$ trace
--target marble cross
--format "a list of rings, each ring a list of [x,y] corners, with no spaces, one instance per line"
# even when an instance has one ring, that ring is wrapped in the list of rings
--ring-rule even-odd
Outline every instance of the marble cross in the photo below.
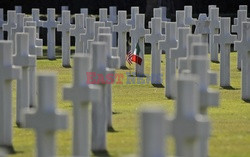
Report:
[[[58,17],[57,20],[58,21],[61,23],[62,23],[62,18],[63,14],[62,16],[64,10],[65,11],[69,11],[69,7],[67,6],[61,6],[61,16]]]
[[[162,22],[160,18],[153,18],[151,19],[152,23],[151,34],[149,34],[145,35],[145,42],[151,44],[151,80],[151,84],[162,84],[161,73],[161,52],[158,47],[158,43],[160,40],[164,40],[164,36],[161,34],[162,28]]]
[[[95,19],[91,17],[87,17],[86,20],[87,24],[85,33],[84,34],[80,34],[80,43],[83,44],[82,47],[83,45],[82,50],[83,48],[83,53],[89,53],[88,46],[88,41],[90,40],[94,40],[95,32]]]
[[[32,11],[32,15],[33,19],[36,23],[37,26],[36,31],[38,35],[39,38],[40,31],[40,27],[44,26],[43,25],[43,22],[45,21],[40,20],[40,10],[38,9],[34,9],[33,7]]]
[[[70,64],[70,56],[71,52],[70,47],[70,30],[72,27],[70,19],[71,19],[70,16],[70,11],[62,11],[62,20],[61,24],[58,25],[57,28],[58,31],[62,32],[62,66],[65,67],[71,67]]]
[[[249,46],[250,38],[250,23],[248,22],[243,22],[242,25],[242,30],[241,28],[242,33],[241,40],[235,41],[235,49],[237,49],[238,53],[240,53],[242,57],[242,70],[241,68],[242,72],[242,81],[241,88],[242,86],[241,92],[241,96],[242,100],[247,101],[249,101],[250,99],[250,79],[249,75],[250,65],[249,59],[250,45]]]
[[[218,34],[219,33],[220,25],[219,8],[211,8],[210,11],[209,18],[210,22],[209,27],[210,31],[209,38],[209,46],[211,61],[214,62],[219,62],[218,54],[219,52],[219,48],[218,44],[214,43],[214,35]]]
[[[100,88],[96,85],[91,85],[87,83],[88,75],[91,71],[91,59],[90,55],[84,54],[76,54],[74,57],[73,84],[69,86],[65,86],[63,89],[63,96],[64,100],[69,100],[73,102],[73,113],[74,117],[73,128],[73,156],[86,156],[86,157],[90,156],[90,147],[89,138],[90,134],[89,132],[91,124],[90,123],[90,115],[91,115],[89,107],[90,107],[90,103],[95,102],[99,102],[100,100],[101,92]]]
[[[84,25],[85,15],[83,14],[75,14],[75,24],[74,28],[70,28],[70,35],[75,37],[75,53],[83,53],[83,49],[81,48],[83,48],[82,44],[80,40],[81,34],[84,34],[86,30],[85,31]]]
[[[176,34],[177,28],[176,22],[166,22],[165,25],[165,29],[166,31],[165,36],[165,40],[159,41],[159,49],[165,51],[165,58],[166,62],[165,73],[165,96],[169,98],[170,96],[170,92],[171,88],[170,83],[170,74],[171,76],[170,69],[171,71],[170,64],[170,49],[172,48],[176,48],[177,46]]]
[[[117,24],[117,7],[115,6],[110,6],[109,9],[109,16],[108,21],[111,21],[113,25],[116,24]],[[112,45],[113,47],[117,47],[117,33],[116,32],[112,32]]]
[[[242,37],[242,24],[243,22],[247,22],[247,10],[238,10],[237,19],[237,24],[232,26],[232,32],[238,33],[237,34],[237,40],[239,40],[240,41]],[[237,69],[240,70],[241,70],[241,64],[242,60],[241,53],[238,52],[237,55],[238,53],[237,60]],[[236,49],[235,49],[236,51],[238,50]]]
[[[16,36],[15,40],[16,44],[16,51],[15,56],[13,56],[14,65],[22,67],[21,68],[22,74],[22,78],[21,80],[17,80],[17,86],[16,95],[17,99],[16,104],[16,123],[18,127],[20,127],[22,122],[21,114],[22,110],[29,108],[30,102],[30,95],[29,82],[30,84],[29,75],[29,68],[32,67],[36,67],[36,56],[34,55],[30,55],[29,52],[29,34],[27,33],[17,33]]]
[[[193,10],[192,6],[184,6],[184,8],[185,14],[184,12],[185,16],[185,25],[190,26],[192,29],[192,26],[196,25],[197,21],[197,19],[195,18],[193,18]]]
[[[47,28],[47,47],[48,45],[47,51],[47,55],[49,60],[53,60],[56,59],[55,48],[55,33],[57,26],[59,23],[59,22],[55,20],[55,9],[53,9],[49,8],[48,10],[47,8],[47,21],[44,21],[43,23],[43,27]]]
[[[127,24],[131,25],[131,28],[134,29],[135,29],[136,25],[136,15],[139,14],[139,7],[131,7],[131,19],[129,19],[127,20]]]
[[[63,130],[67,129],[68,125],[68,118],[67,114],[60,112],[56,111],[56,100],[57,96],[56,87],[56,75],[53,73],[45,73],[37,75],[38,91],[38,105],[37,109],[32,109],[28,110],[23,113],[24,125],[25,128],[31,128],[35,130],[36,134],[36,156],[39,157],[52,156],[56,156],[56,151],[55,132],[58,130]]]
[[[15,6],[15,9],[16,13],[22,13],[22,6]]]
[[[162,16],[161,17],[163,22],[169,22],[172,20],[166,17],[167,13],[167,7],[164,7],[162,6],[160,7],[162,11],[160,12],[162,12]]]
[[[214,35],[214,43],[218,43],[220,46],[221,51],[220,64],[220,86],[223,87],[229,87],[230,85],[230,62],[231,44],[233,44],[235,40],[236,42],[237,36],[235,35],[231,35],[231,28],[230,30],[231,22],[230,24],[231,19],[229,18],[221,18],[221,27],[220,34],[218,35]]]
[[[3,29],[5,32],[6,30],[8,34],[8,38],[7,39],[9,40],[13,40],[12,29],[16,27],[16,12],[14,11],[8,10],[7,13],[7,21],[4,25],[3,23]]]
[[[85,29],[86,27],[86,22],[87,24],[86,19],[88,16],[88,8],[81,8],[80,11],[81,14],[84,14],[84,19],[85,17],[84,24]]]
[[[143,14],[137,14],[135,18],[135,28],[130,30],[131,42],[131,50],[133,53],[136,49],[138,43],[140,51],[139,54],[139,56],[142,60],[141,64],[136,64],[135,70],[136,76],[142,77],[145,76],[144,71],[144,62],[145,46],[145,35],[150,33],[151,32],[147,29],[145,29],[145,15]]]
[[[101,101],[99,102],[93,102],[92,107],[92,141],[91,150],[94,151],[104,151],[107,149],[106,144],[107,118],[107,106],[106,102],[107,97],[107,93],[105,93],[106,86],[108,83],[106,79],[105,80],[106,76],[114,76],[114,71],[107,68],[107,53],[105,47],[106,47],[106,43],[102,42],[92,42],[90,52],[93,57],[91,58],[93,59],[92,64],[93,79],[96,79],[91,83],[100,85],[101,91],[101,93],[99,97]]]
[[[202,42],[208,43],[208,37],[210,33],[209,24],[210,26],[210,21],[206,14],[200,14],[198,18],[198,20],[196,25],[195,32],[193,33],[197,34],[201,34],[202,38]]]
[[[12,48],[12,41],[0,41],[0,76],[1,74],[0,81],[0,102],[0,126],[1,124],[0,131],[0,143],[1,147],[5,148],[6,152],[13,153],[15,152],[13,147],[12,140],[12,126],[13,128],[12,121],[12,80],[22,79],[21,67],[13,66],[12,53],[13,55]]]
[[[25,26],[23,31],[29,34],[29,52],[31,55],[40,56],[42,55],[42,52],[43,50],[41,46],[37,46],[35,42],[36,40],[36,28],[32,26]],[[29,70],[29,78],[30,86],[29,84],[30,96],[30,102],[29,106],[31,107],[35,107],[36,103],[36,71],[36,67],[30,67]]]
[[[3,26],[5,22],[4,19],[4,11],[1,7],[0,10],[0,40],[3,40],[4,39]]]
[[[209,136],[210,130],[210,123],[207,117],[199,115],[199,111],[200,92],[197,83],[200,84],[198,77],[191,75],[180,75],[176,80],[176,115],[172,121],[172,134],[175,138],[176,150],[176,156],[199,157],[200,155],[200,151],[202,146],[199,141],[204,139],[206,143]],[[205,153],[202,157],[207,155]]]
[[[24,18],[25,14],[21,13],[17,13],[16,18],[17,16],[16,27],[14,28],[12,28],[12,33],[11,31],[12,37],[10,37],[14,40],[12,41],[15,41],[15,37],[16,33],[21,32],[25,31],[24,30]],[[16,49],[15,45],[15,42],[13,42],[13,53],[15,53],[15,47]]]
[[[98,37],[98,41],[107,43],[105,44],[106,48],[107,66],[109,68],[109,72],[111,72],[115,74],[115,69],[119,68],[120,66],[120,58],[116,56],[114,56],[113,57],[111,48],[112,42],[112,35],[109,33],[99,33]],[[112,84],[114,83],[110,82],[112,83],[107,84],[105,88],[106,97],[107,113],[107,125],[108,129],[112,129],[113,128],[112,123]]]
[[[131,28],[131,26],[127,24],[127,12],[125,11],[118,11],[118,24],[113,26],[113,30],[114,32],[118,32],[118,43],[119,55],[121,62],[121,68],[125,68],[126,66],[126,62],[127,46],[127,32],[129,32]]]
[[[165,157],[166,155],[166,143],[165,139],[166,135],[166,115],[162,109],[156,108],[149,108],[147,109],[143,109],[140,114],[140,124],[141,122],[140,129],[140,144],[141,146],[140,151],[140,156],[145,157]]]

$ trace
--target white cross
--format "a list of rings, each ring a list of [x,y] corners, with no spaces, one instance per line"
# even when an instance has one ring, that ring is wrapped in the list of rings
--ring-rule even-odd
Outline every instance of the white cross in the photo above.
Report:
[[[82,45],[83,53],[88,53],[88,41],[90,40],[94,40],[95,32],[95,19],[91,17],[87,17],[86,20],[87,24],[85,33],[84,34],[80,34],[80,43],[84,44]]]
[[[87,84],[87,73],[92,71],[91,70],[91,58],[89,55],[83,54],[76,54],[74,57],[73,84],[69,86],[65,86],[63,89],[63,96],[64,100],[69,100],[73,102],[74,127],[73,132],[73,156],[89,156],[90,147],[89,138],[90,117],[89,108],[89,104],[95,101],[97,102],[100,101],[101,90],[98,86],[94,85]]]
[[[97,82],[93,83],[95,84],[99,84],[101,89],[101,95],[98,97],[101,99],[100,103],[93,102],[92,109],[92,145],[91,147],[92,151],[102,151],[106,150],[106,141],[107,121],[107,105],[106,103],[107,93],[105,93],[106,86],[107,84],[106,79],[105,79],[107,75],[114,75],[114,71],[107,68],[107,60],[106,43],[102,42],[92,42],[90,52],[93,57],[91,58],[93,59],[92,64],[92,71],[96,76],[94,77]]]
[[[131,25],[131,27],[133,30],[136,26],[136,15],[139,14],[139,7],[131,7],[131,19],[129,19],[127,20],[127,24]]]
[[[86,19],[88,16],[88,8],[81,8],[80,10],[81,14],[84,14],[84,19],[85,17],[84,24],[85,29],[86,27],[86,22],[87,24]]]
[[[36,40],[36,27],[30,26],[25,26],[23,31],[29,34],[29,52],[31,55],[40,56],[41,56],[43,50],[41,46],[37,46],[35,42]],[[29,69],[30,73],[29,71],[30,91],[30,102],[29,106],[31,107],[35,107],[36,103],[36,71],[36,67],[30,67]]]
[[[35,45],[39,47],[42,47],[43,45],[43,39],[39,39],[39,34],[38,34],[36,30],[36,35]],[[35,27],[35,28],[37,31],[38,26],[37,28],[37,25],[35,21],[27,21],[26,24],[26,26],[31,26]],[[43,55],[42,51],[38,56],[43,56]]]
[[[235,41],[235,49],[237,49],[238,53],[240,53],[242,57],[242,91],[242,95],[241,96],[244,101],[249,101],[250,99],[250,79],[249,75],[250,65],[249,60],[250,44],[249,46],[250,38],[250,23],[248,22],[243,22],[242,25],[242,37],[240,41]]]
[[[17,49],[16,50],[15,56],[13,56],[14,65],[20,66],[21,68],[22,74],[22,78],[21,80],[17,80],[17,88],[16,93],[17,91],[16,112],[16,123],[18,127],[20,127],[22,122],[21,119],[21,111],[26,108],[29,108],[30,102],[29,104],[30,98],[29,100],[30,95],[29,82],[29,68],[31,67],[35,67],[36,65],[36,56],[34,55],[30,55],[29,52],[29,34],[27,33],[17,33],[16,36],[15,40]]]
[[[200,14],[197,22],[195,30],[195,34],[201,34],[202,38],[202,42],[208,43],[208,35],[210,34],[210,30],[209,25],[210,25],[210,21],[206,14]]]
[[[140,133],[141,141],[140,143],[141,147],[141,151],[140,156],[145,157],[165,157],[166,155],[166,143],[165,139],[166,135],[166,130],[168,126],[169,128],[168,124],[166,127],[166,116],[163,110],[158,108],[149,108],[141,111],[140,116],[141,122]]]
[[[40,20],[40,11],[41,10],[37,9],[32,8],[32,15],[33,19],[36,23],[37,26],[36,31],[38,35],[39,38],[40,28],[41,26],[42,28],[43,24],[44,21]]]
[[[162,16],[162,21],[165,22],[169,22],[172,20],[170,19],[169,19],[166,17],[167,13],[167,7],[160,6],[162,7],[160,7],[162,11],[162,14],[161,18]]]
[[[184,27],[189,27],[185,25],[185,11],[181,11],[179,10],[177,11],[176,12],[176,16],[177,30],[176,37],[178,41],[179,39],[179,29],[177,28]]]
[[[117,7],[115,6],[110,6],[109,9],[109,16],[108,21],[111,21],[113,25],[116,24],[117,24]],[[112,32],[112,45],[113,47],[117,47],[117,33],[116,32]]]
[[[12,32],[12,28],[15,28],[16,26],[16,12],[14,11],[9,10],[7,13],[7,21],[4,25],[3,23],[3,30],[8,32],[8,40],[13,40],[12,36],[13,38]]]
[[[24,18],[25,14],[19,13],[15,16],[17,16],[16,27],[14,28],[12,28],[12,34],[11,32],[12,36],[13,41],[15,41],[15,36],[17,32],[23,32],[24,28]],[[13,53],[15,53],[15,42],[13,42]]]
[[[218,34],[219,33],[220,25],[219,8],[211,8],[210,11],[209,17],[210,21],[209,30],[210,28],[209,41],[209,48],[211,56],[211,61],[215,62],[219,62],[218,56],[219,50],[218,44],[214,43],[214,35]]]
[[[200,150],[203,149],[199,142],[200,140],[204,140],[206,143],[209,136],[210,128],[209,119],[199,114],[198,110],[200,98],[200,94],[199,89],[197,85],[200,81],[197,77],[188,75],[180,75],[176,81],[176,97],[177,95],[176,104],[176,115],[172,122],[172,133],[175,139],[176,149],[176,156],[200,157]],[[205,154],[201,156],[207,156]]]
[[[3,28],[4,22],[5,24],[4,17],[4,11],[1,7],[0,9],[0,40],[3,40],[4,39]]]
[[[176,36],[177,26],[176,22],[166,22],[165,25],[165,29],[166,31],[165,36],[165,40],[159,41],[159,49],[165,51],[165,58],[166,62],[165,73],[165,95],[166,97],[170,97],[170,92],[171,88],[170,83],[170,62],[169,58],[170,54],[170,50],[171,48],[175,48],[177,47],[177,43]]]
[[[15,6],[15,9],[16,13],[22,13],[22,6]]]
[[[242,37],[242,24],[243,22],[247,22],[247,10],[238,10],[237,19],[237,24],[232,26],[232,32],[238,33],[237,34],[237,40],[239,40],[240,41]],[[237,61],[237,69],[240,70],[241,70],[241,64],[242,60],[241,53],[236,53],[238,54]],[[236,51],[238,50],[236,49],[235,49]]]
[[[137,44],[139,45],[140,51],[139,57],[143,59],[142,60],[141,65],[137,64],[136,65],[135,69],[136,73],[136,76],[145,76],[144,71],[144,63],[145,45],[144,41],[145,39],[145,35],[150,33],[151,32],[147,29],[145,29],[145,15],[143,14],[137,14],[135,18],[135,28],[130,30],[131,42],[131,48],[132,54],[136,49]]]
[[[57,30],[61,32],[62,32],[62,66],[65,67],[70,67],[70,51],[71,53],[70,48],[70,29],[71,29],[73,25],[71,25],[70,16],[70,11],[62,11],[62,23],[57,26]]]
[[[1,74],[0,81],[0,111],[0,146],[5,147],[7,152],[12,152],[12,154],[14,150],[12,142],[12,126],[13,128],[12,121],[12,86],[11,81],[14,80],[21,79],[22,75],[21,74],[21,70],[19,67],[13,66],[12,57],[13,52],[12,51],[12,41],[0,41],[0,76]]]
[[[162,32],[164,35],[165,31],[164,29],[165,25],[165,22],[167,21],[163,21],[163,16],[164,18],[163,13],[163,8],[162,7],[160,8],[154,8],[153,13],[153,17],[156,18],[160,18],[162,21],[161,26],[162,24]],[[150,20],[148,23],[148,27],[151,28],[152,23]]]
[[[220,86],[223,87],[229,87],[230,85],[230,59],[231,45],[237,38],[237,36],[235,35],[231,35],[231,33],[230,29],[231,23],[230,24],[231,19],[229,18],[221,18],[221,30],[219,35],[214,35],[214,42],[219,44],[220,46],[221,52],[221,56],[220,61],[221,59],[220,66]]]
[[[120,58],[116,56],[112,56],[112,52],[111,48],[112,42],[112,36],[113,35],[109,34],[100,33],[98,36],[98,41],[107,43],[106,44],[107,60],[107,67],[111,69],[108,70],[113,73],[115,73],[115,69],[120,67],[119,66]],[[107,126],[110,130],[111,129],[113,128],[112,123],[112,84],[114,84],[112,83],[108,84],[107,83],[105,91],[106,95],[107,115]]]
[[[65,11],[69,11],[69,7],[67,6],[61,6],[61,16],[58,17],[57,20],[58,21],[61,23],[62,23],[62,18],[63,14],[62,16],[64,10]]]
[[[151,44],[151,56],[152,54],[151,63],[151,84],[162,84],[161,73],[161,52],[158,47],[158,44],[159,40],[164,40],[164,36],[161,34],[162,28],[162,23],[160,18],[153,18],[151,19],[152,23],[151,34],[149,34],[145,35],[145,42]]]
[[[195,18],[193,18],[193,13],[192,15],[193,10],[192,6],[185,6],[184,8],[185,14],[184,12],[185,16],[185,25],[190,26],[192,29],[192,26],[196,25],[197,19]]]
[[[131,28],[131,26],[127,24],[127,12],[125,11],[118,11],[118,24],[113,26],[113,30],[114,32],[118,32],[118,44],[119,54],[121,62],[121,68],[127,67],[126,66],[126,62],[127,40],[127,32],[129,32]]]
[[[75,24],[74,28],[70,28],[70,35],[75,37],[75,53],[83,53],[83,49],[82,49],[83,47],[81,41],[80,43],[80,38],[81,34],[85,33],[84,22],[85,18],[84,16],[86,15],[82,14],[75,14]]]
[[[57,95],[56,88],[56,75],[52,73],[47,73],[43,74],[39,74],[37,77],[38,89],[38,105],[37,109],[31,110],[24,112],[24,127],[27,128],[33,128],[36,133],[36,156],[39,157],[52,156],[56,156],[55,137],[55,132],[58,130],[66,129],[67,127],[68,116],[64,113],[58,112],[56,109],[56,99]]]
[[[47,8],[47,21],[44,21],[43,23],[43,27],[47,28],[48,32],[47,30],[47,47],[48,45],[47,51],[47,55],[49,60],[54,60],[56,58],[55,49],[55,31],[59,22],[55,20],[55,9],[53,9],[49,8],[48,10]]]

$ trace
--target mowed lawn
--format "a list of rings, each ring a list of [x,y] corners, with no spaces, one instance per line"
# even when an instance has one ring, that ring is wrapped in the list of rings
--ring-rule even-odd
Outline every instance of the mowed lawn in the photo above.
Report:
[[[161,106],[165,109],[167,114],[171,116],[175,115],[175,102],[172,100],[168,100],[164,95],[164,88],[158,88],[154,87],[150,84],[127,84],[126,73],[133,72],[135,67],[129,67],[130,70],[117,70],[116,73],[124,74],[123,84],[117,84],[113,85],[113,121],[114,131],[107,134],[107,144],[108,154],[115,157],[138,153],[139,149],[138,126],[139,128],[139,112],[143,104],[151,106]],[[250,157],[250,103],[247,103],[241,100],[241,74],[236,68],[236,53],[231,53],[231,79],[232,89],[223,89],[218,86],[214,88],[220,89],[220,104],[219,108],[215,108],[209,109],[209,114],[212,124],[212,132],[211,137],[209,140],[209,156],[214,157]],[[45,71],[53,71],[58,74],[57,95],[57,105],[58,109],[68,112],[69,116],[69,129],[65,131],[61,131],[57,132],[57,156],[72,156],[72,102],[62,100],[62,87],[66,84],[72,83],[72,69],[61,67],[61,58],[54,61],[49,61],[45,59],[39,59],[37,62],[38,72]],[[15,149],[18,153],[11,155],[16,157],[20,156],[27,157],[35,155],[35,135],[32,129],[21,129],[16,127],[15,122],[15,86],[16,82],[14,80],[13,91],[13,123],[14,127],[13,134],[13,141]],[[150,75],[151,56],[146,54],[145,59],[146,63],[145,68],[146,73]],[[169,154],[173,155],[174,151],[173,137],[167,140],[168,146]],[[219,63],[211,63],[212,69],[219,73]],[[165,76],[165,56],[162,54],[162,71]],[[100,154],[93,154],[93,156],[100,156]]]

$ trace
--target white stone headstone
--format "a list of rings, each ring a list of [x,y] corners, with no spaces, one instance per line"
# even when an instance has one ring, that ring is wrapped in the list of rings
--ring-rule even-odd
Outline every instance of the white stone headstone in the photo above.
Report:
[[[240,53],[242,57],[242,78],[241,77],[242,81],[241,86],[242,87],[241,92],[241,98],[245,101],[249,101],[250,99],[250,79],[249,75],[250,65],[249,57],[250,45],[249,46],[250,38],[250,23],[248,22],[243,22],[242,25],[242,30],[241,28],[242,34],[241,38],[242,37],[240,41],[235,41],[235,49],[237,49],[238,53]]]
[[[210,126],[208,118],[204,116],[199,115],[198,109],[199,109],[200,94],[199,89],[197,85],[199,82],[198,78],[194,76],[180,75],[176,81],[176,115],[172,122],[173,130],[172,128],[172,133],[175,139],[176,149],[176,156],[195,157],[200,157],[201,146],[199,142],[202,138],[207,138],[209,136]]]
[[[238,33],[237,34],[237,40],[239,40],[240,41],[242,37],[242,24],[243,22],[247,22],[247,10],[238,10],[237,17],[237,24],[232,26],[232,32]],[[238,52],[237,55],[238,53],[237,60],[237,69],[240,70],[241,70],[241,64],[242,60],[241,53]],[[236,51],[238,50],[236,49],[235,49]]]
[[[43,22],[45,21],[40,20],[40,10],[38,9],[34,9],[33,7],[32,11],[32,15],[33,19],[36,23],[37,26],[36,31],[38,35],[38,38],[40,33],[40,29],[43,25]]]
[[[151,34],[149,34],[145,35],[145,42],[151,44],[151,84],[162,84],[161,73],[161,51],[159,50],[158,43],[160,40],[164,40],[164,37],[161,32],[162,30],[162,26],[161,19],[159,18],[153,18],[151,19],[152,23]]]
[[[214,35],[218,34],[219,33],[220,25],[219,8],[211,8],[210,11],[209,17],[210,21],[209,30],[210,28],[209,41],[209,47],[211,59],[212,62],[219,62],[218,54],[219,52],[219,48],[218,44],[214,43]]]
[[[140,156],[143,157],[165,157],[166,155],[166,143],[165,139],[166,135],[166,127],[167,129],[165,113],[161,109],[155,108],[156,109],[149,108],[151,109],[145,109],[141,112],[140,117],[141,121],[140,128],[140,135],[141,143],[140,141],[141,146],[140,151],[141,151]]]
[[[170,60],[169,67],[169,73],[170,75],[168,76],[170,80],[170,85],[174,82],[173,81],[174,76],[175,78],[176,72],[176,68],[178,65],[178,59],[181,57],[187,57],[187,38],[188,34],[192,34],[191,33],[190,27],[181,27],[183,28],[178,28],[179,30],[179,37],[178,43],[176,48],[171,48],[170,51],[170,56],[169,62]],[[170,91],[168,98],[174,98],[174,91],[172,87],[170,86],[170,87],[169,91]]]
[[[69,11],[69,7],[67,6],[61,6],[61,16],[58,16],[57,18],[57,22],[58,20],[61,24],[62,22],[63,11]]]
[[[42,51],[42,47],[36,45],[35,40],[36,42],[36,32],[35,27],[31,26],[25,26],[23,31],[29,34],[29,52],[31,55],[40,56],[41,56],[43,49]],[[29,106],[31,107],[35,107],[36,103],[36,76],[36,67],[30,67],[29,70],[29,77],[30,87],[29,85],[30,91],[30,102]]]
[[[48,73],[44,74],[39,74],[37,78],[38,88],[38,105],[37,109],[29,110],[25,112],[23,117],[24,119],[24,128],[33,128],[36,133],[36,156],[39,157],[52,156],[56,156],[56,147],[55,134],[57,130],[63,130],[67,129],[68,125],[68,118],[67,114],[60,112],[56,111],[56,100],[57,96],[56,87],[56,75],[52,73]]]
[[[71,52],[70,47],[70,30],[72,27],[70,19],[70,11],[62,11],[62,20],[61,24],[58,25],[57,28],[58,31],[62,32],[62,43],[61,41],[62,45],[62,66],[65,67],[71,67],[70,64],[70,56]]]
[[[108,20],[112,22],[113,26],[115,24],[117,24],[117,7],[115,6],[110,6],[109,9],[109,16]],[[117,47],[117,33],[116,32],[112,32],[112,45],[113,47]]]
[[[135,18],[135,28],[130,31],[131,41],[131,49],[132,53],[139,51],[139,57],[142,59],[141,64],[136,64],[135,69],[136,76],[145,76],[144,71],[144,64],[145,44],[145,35],[150,33],[151,32],[147,29],[145,29],[145,15],[143,14],[137,14]],[[139,45],[139,49],[138,47]]]
[[[218,35],[214,35],[214,43],[218,43],[220,46],[221,53],[220,60],[220,86],[223,87],[229,87],[230,85],[230,62],[231,44],[233,44],[235,40],[236,42],[237,36],[235,35],[231,35],[231,19],[229,18],[221,18],[221,26],[220,34]]]
[[[4,39],[3,28],[4,22],[5,24],[4,17],[4,11],[1,7],[0,9],[0,40],[3,40]]]
[[[63,90],[63,96],[65,100],[69,100],[73,102],[73,111],[74,119],[73,128],[74,126],[73,133],[73,156],[86,156],[86,157],[90,156],[90,140],[89,136],[90,136],[89,130],[91,125],[90,122],[90,103],[94,102],[99,102],[100,96],[101,95],[99,86],[91,85],[87,83],[88,75],[91,71],[91,59],[90,55],[82,54],[76,54],[74,57],[74,65],[73,76],[74,80],[72,85],[68,86],[65,86]]]
[[[94,151],[104,151],[107,149],[106,144],[107,121],[107,106],[106,102],[107,96],[105,92],[106,87],[107,83],[105,79],[107,75],[114,75],[113,69],[111,72],[107,67],[107,53],[105,48],[106,46],[104,42],[92,42],[90,52],[93,57],[91,58],[93,59],[92,64],[92,68],[93,76],[94,74],[97,78],[93,84],[97,84],[100,85],[101,91],[101,93],[99,97],[101,101],[99,103],[93,102],[92,107],[92,143],[91,150]]]
[[[127,46],[127,32],[129,32],[131,28],[131,26],[127,24],[127,12],[125,11],[118,11],[118,24],[113,26],[113,30],[114,32],[118,32],[118,43],[119,55],[121,62],[121,68],[127,67],[126,66],[126,62]]]
[[[139,7],[131,7],[131,18],[127,20],[127,24],[131,25],[131,28],[134,29],[135,29],[136,25],[135,27],[136,23],[136,15],[139,14]]]
[[[193,10],[192,6],[184,6],[184,8],[185,14],[184,12],[185,16],[185,25],[190,26],[192,29],[192,26],[196,25],[197,19],[195,18],[193,18]]]
[[[80,43],[80,38],[81,34],[84,34],[86,30],[85,31],[84,25],[84,21],[85,19],[84,14],[75,14],[75,24],[74,28],[70,28],[70,35],[75,37],[75,53],[83,53],[83,49],[82,49],[83,47],[81,41]]]
[[[21,118],[21,114],[22,110],[29,108],[30,102],[30,95],[29,82],[30,84],[29,75],[29,68],[31,67],[35,67],[36,65],[36,56],[34,55],[30,55],[29,52],[29,34],[27,33],[17,33],[16,36],[15,40],[16,44],[16,52],[14,57],[13,55],[13,59],[14,65],[16,65],[21,67],[22,74],[22,78],[21,80],[17,80],[17,86],[16,95],[17,99],[16,108],[16,123],[19,128],[22,124]]]
[[[165,33],[164,28],[165,30],[164,26],[165,28],[165,22],[167,21],[163,21],[163,8],[162,7],[160,8],[154,8],[153,13],[153,17],[156,18],[160,18],[162,21],[162,33],[164,34]],[[153,21],[149,21],[148,23],[148,27],[151,28],[152,22]],[[164,20],[166,20],[165,18]]]
[[[82,45],[83,53],[87,53],[89,52],[88,49],[88,41],[90,40],[94,40],[95,32],[95,19],[91,17],[87,17],[86,20],[87,24],[86,26],[86,30],[84,34],[80,34],[80,43],[84,44]]]
[[[202,38],[202,41],[206,43],[208,43],[208,37],[210,33],[209,24],[210,26],[210,21],[206,14],[200,14],[197,22],[195,30],[195,34],[201,34]]]
[[[166,22],[165,27],[166,32],[165,35],[165,40],[159,41],[159,49],[165,51],[165,58],[166,62],[165,73],[165,95],[166,97],[170,97],[170,92],[171,88],[170,83],[170,69],[171,71],[170,64],[170,49],[172,48],[176,48],[177,46],[176,34],[177,28],[176,22]]]
[[[160,7],[162,11],[162,15],[161,18],[162,16],[162,21],[165,22],[169,22],[172,20],[170,19],[169,19],[165,16],[167,16],[167,7],[160,6],[162,7]]]
[[[22,6],[15,6],[15,9],[16,13],[22,13]]]
[[[15,40],[11,37],[13,37],[12,33],[12,29],[16,27],[16,11],[14,11],[8,10],[7,13],[7,21],[4,25],[3,23],[3,29],[5,32],[6,30],[8,34],[8,38],[6,39],[11,40]]]
[[[17,13],[16,18],[17,16],[16,27],[14,28],[12,28],[12,34],[11,32],[12,36],[12,37],[10,38],[15,39],[15,37],[16,33],[21,32],[25,31],[24,30],[24,18],[25,14],[19,13]],[[13,53],[15,53],[15,47],[16,49],[15,45],[15,42],[13,42]],[[15,41],[14,39],[13,41]]]
[[[57,26],[59,23],[59,22],[55,20],[55,9],[49,8],[47,10],[47,21],[44,21],[43,23],[43,27],[47,28],[47,55],[49,60],[53,60],[56,59],[55,48],[55,33]]]
[[[13,66],[12,55],[13,54],[12,49],[12,41],[0,41],[0,76],[1,74],[0,81],[0,111],[0,143],[1,147],[5,148],[7,152],[14,153],[14,150],[12,142],[12,126],[13,128],[12,121],[12,85],[11,81],[14,80],[21,79],[22,75],[21,74],[21,68],[19,67]]]
[[[84,26],[86,29],[86,22],[87,24],[86,19],[88,16],[88,8],[81,8],[80,11],[81,14],[84,14],[85,21],[84,22]]]

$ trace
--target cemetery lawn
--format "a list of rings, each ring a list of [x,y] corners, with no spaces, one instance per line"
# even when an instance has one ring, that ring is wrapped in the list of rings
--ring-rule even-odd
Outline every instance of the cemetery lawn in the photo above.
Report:
[[[154,87],[150,84],[127,84],[127,78],[126,73],[135,71],[133,67],[128,68],[132,70],[118,70],[115,72],[124,74],[123,84],[117,84],[113,85],[113,122],[114,130],[107,134],[108,155],[100,154],[91,154],[94,156],[121,156],[136,153],[139,151],[138,131],[139,123],[139,112],[142,104],[150,104],[150,106],[160,105],[167,111],[168,115],[174,115],[175,104],[173,100],[168,100],[164,95],[164,88],[158,88]],[[220,104],[219,108],[215,108],[209,109],[209,115],[211,119],[212,133],[209,143],[209,157],[250,157],[250,103],[247,103],[241,100],[241,74],[236,68],[236,53],[231,53],[231,80],[232,88],[228,89],[223,89],[218,86],[213,87],[220,90]],[[38,67],[38,71],[54,71],[58,73],[57,96],[57,107],[69,113],[69,129],[66,131],[59,131],[56,136],[57,140],[57,156],[71,156],[72,152],[72,106],[71,102],[62,100],[62,89],[63,85],[68,84],[72,82],[72,73],[70,68],[61,68],[61,58],[54,61],[49,61],[46,59],[38,59],[37,65]],[[13,123],[14,127],[13,134],[13,139],[14,147],[17,153],[12,155],[14,157],[27,157],[35,155],[35,135],[32,129],[21,129],[16,127],[15,122],[15,105],[13,105]],[[151,55],[145,55],[145,70],[147,74],[150,74],[150,67]],[[168,141],[168,148],[171,155],[174,153],[173,139],[171,137]],[[219,72],[219,63],[212,63],[212,69]],[[162,55],[162,71],[164,74],[165,64],[164,55]],[[13,92],[13,104],[16,104],[15,92]],[[13,89],[15,91],[15,86],[16,82],[14,82]]]

